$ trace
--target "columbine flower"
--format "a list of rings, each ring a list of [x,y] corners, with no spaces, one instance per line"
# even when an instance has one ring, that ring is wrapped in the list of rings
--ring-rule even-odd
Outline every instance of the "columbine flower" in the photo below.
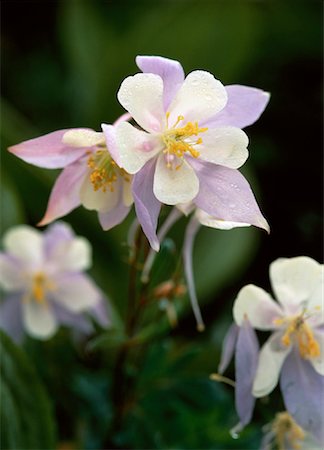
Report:
[[[198,70],[191,72],[186,78],[179,62],[159,57],[137,57],[136,62],[143,72],[127,78],[123,82],[118,93],[119,101],[141,127],[142,131],[125,122],[118,125],[116,134],[121,166],[129,173],[134,174],[133,191],[135,206],[139,221],[153,248],[158,251],[159,243],[155,232],[161,203],[172,205],[193,201],[195,205],[214,217],[229,221],[250,223],[268,230],[267,223],[260,212],[249,185],[245,179],[237,170],[248,158],[248,138],[240,128],[254,122],[262,112],[268,101],[270,95],[260,90],[241,86],[230,86],[226,88],[208,72]]]
[[[49,168],[64,168],[57,179],[51,193],[46,213],[38,225],[45,225],[69,213],[81,204],[87,209],[98,211],[99,222],[104,230],[108,230],[118,224],[126,217],[133,202],[131,191],[131,176],[118,166],[118,155],[115,151],[115,134],[114,127],[110,125],[103,125],[103,133],[87,129],[74,129],[57,131],[22,143],[9,148],[10,152],[27,162],[40,167]]]
[[[274,420],[263,428],[265,432],[264,436],[262,440],[260,450],[308,450],[306,449],[320,450],[310,435],[305,432],[294,420],[288,412],[284,411],[276,414]]]
[[[273,330],[273,333],[263,346],[260,352],[258,366],[253,386],[253,396],[260,397],[267,395],[275,388],[281,372],[280,381],[281,389],[286,407],[298,424],[315,436],[322,442],[324,441],[324,431],[321,425],[322,407],[322,401],[321,394],[324,388],[324,339],[323,326],[324,322],[323,305],[323,266],[312,259],[307,257],[297,257],[289,259],[281,258],[270,265],[270,277],[273,290],[279,303],[275,302],[266,291],[256,286],[252,285],[245,286],[240,292],[234,304],[233,312],[236,323],[240,326],[246,316],[254,328],[261,330]]]
[[[21,339],[24,328],[27,334],[40,339],[48,339],[54,334],[60,324],[68,325],[82,332],[91,332],[91,323],[82,313],[87,312],[104,326],[109,323],[102,294],[90,278],[82,272],[91,266],[91,248],[89,242],[84,238],[75,236],[71,228],[63,223],[56,223],[42,233],[26,225],[21,225],[8,230],[3,239],[5,252],[0,252],[0,287],[7,293],[0,307],[0,327],[17,340]]]

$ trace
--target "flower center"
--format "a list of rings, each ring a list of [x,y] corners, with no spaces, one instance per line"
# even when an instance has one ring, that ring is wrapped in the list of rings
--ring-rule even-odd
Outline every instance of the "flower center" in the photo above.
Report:
[[[292,339],[296,342],[301,356],[306,359],[320,356],[320,348],[319,344],[315,338],[311,327],[306,323],[305,310],[299,315],[295,316],[291,318],[286,318],[278,319],[274,322],[278,325],[287,324],[285,333],[282,338],[282,343],[286,346],[290,346]]]
[[[287,442],[290,444],[293,449],[301,449],[301,441],[303,441],[305,437],[305,433],[301,427],[295,422],[288,412],[277,413],[272,425],[272,430],[275,435],[275,439],[279,450],[285,450]]]
[[[43,272],[38,272],[33,275],[32,282],[31,294],[32,298],[36,300],[39,303],[44,303],[46,300],[46,291],[48,290],[52,290],[54,289],[54,285]]]
[[[163,133],[162,139],[166,147],[163,152],[166,156],[166,163],[168,168],[172,168],[172,162],[175,157],[183,159],[185,153],[188,152],[193,158],[198,158],[200,154],[195,147],[203,142],[201,137],[197,136],[209,129],[207,127],[203,128],[199,127],[197,122],[188,122],[185,126],[181,127],[179,126],[180,122],[184,121],[184,116],[179,116],[173,126],[169,127],[169,120],[170,112],[167,112],[166,116],[167,128]],[[182,165],[178,165],[175,169],[179,169]]]
[[[130,177],[123,169],[119,168],[115,161],[111,157],[107,149],[99,149],[95,153],[91,153],[88,159],[87,164],[90,169],[90,180],[93,186],[94,191],[102,190],[104,193],[108,190],[112,193],[114,190],[114,185],[119,175],[123,177],[125,181],[130,182]]]

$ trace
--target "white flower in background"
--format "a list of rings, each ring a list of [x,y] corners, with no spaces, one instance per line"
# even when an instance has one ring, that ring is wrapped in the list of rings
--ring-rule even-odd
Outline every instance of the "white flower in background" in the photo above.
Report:
[[[23,335],[23,329],[27,334],[40,339],[48,339],[56,332],[60,324],[68,325],[83,332],[91,331],[91,322],[82,313],[87,312],[104,326],[109,323],[102,293],[91,279],[83,272],[91,266],[91,246],[85,238],[75,236],[72,230],[67,224],[57,223],[49,227],[44,233],[25,225],[20,225],[12,228],[5,233],[3,240],[4,252],[0,252],[0,286],[5,293],[5,297],[0,306],[0,327],[18,341]]]

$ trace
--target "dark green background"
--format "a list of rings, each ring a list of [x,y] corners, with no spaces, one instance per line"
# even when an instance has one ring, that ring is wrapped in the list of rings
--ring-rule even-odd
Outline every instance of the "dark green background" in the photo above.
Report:
[[[166,391],[155,389],[140,403],[143,413],[135,419],[131,416],[121,437],[115,439],[115,445],[131,445],[136,448],[255,448],[258,431],[247,432],[247,441],[233,442],[226,431],[236,422],[230,390],[204,381],[209,373],[216,370],[222,338],[231,318],[231,305],[240,287],[251,282],[269,289],[268,266],[276,257],[306,255],[322,260],[322,157],[321,102],[322,2],[309,0],[301,1],[192,0],[162,1],[67,1],[58,2],[2,1],[2,119],[1,123],[2,181],[2,229],[21,223],[35,224],[43,215],[51,187],[58,172],[31,167],[5,152],[7,146],[60,128],[91,127],[99,130],[101,122],[110,123],[123,112],[116,99],[116,93],[123,78],[137,71],[134,60],[137,54],[160,55],[180,60],[187,72],[197,68],[210,71],[225,84],[243,84],[259,87],[272,93],[270,104],[259,122],[246,130],[250,140],[250,157],[243,170],[252,185],[259,203],[271,226],[270,236],[257,229],[222,231],[204,229],[198,236],[195,255],[195,273],[204,315],[208,326],[204,336],[197,336],[191,313],[183,316],[177,329],[153,346],[147,360],[148,367],[139,378],[139,384],[154,385],[153,381],[167,376],[176,381]],[[99,448],[109,414],[109,401],[100,406],[101,392],[107,392],[106,360],[113,361],[113,353],[104,352],[104,356],[78,357],[59,343],[66,338],[59,336],[45,351],[42,344],[26,343],[36,364],[42,367],[40,354],[45,353],[50,368],[55,356],[58,366],[66,362],[71,377],[63,389],[49,369],[39,368],[54,402],[58,418],[60,439],[74,440],[76,435],[86,448]],[[88,237],[94,248],[93,276],[114,301],[116,317],[123,318],[127,274],[125,238],[131,219],[107,234],[101,231],[94,214],[80,208],[66,218],[78,233]],[[172,233],[174,244],[167,242],[156,267],[161,280],[167,277],[168,267],[173,263],[172,248],[180,249],[185,220]],[[261,424],[272,415],[271,407],[260,405],[255,418]],[[188,391],[196,392],[196,399],[184,399],[178,388],[188,377]],[[193,390],[189,383],[198,383]],[[181,370],[172,368],[177,363]]]

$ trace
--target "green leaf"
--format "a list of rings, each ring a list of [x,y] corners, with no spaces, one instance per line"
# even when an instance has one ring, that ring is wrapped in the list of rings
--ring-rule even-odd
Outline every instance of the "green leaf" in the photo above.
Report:
[[[0,334],[1,350],[1,378],[0,382],[1,390],[1,416],[2,420],[1,433],[1,449],[44,449],[48,450],[56,448],[53,416],[50,402],[38,376],[31,363],[23,351],[19,348],[3,333]]]

